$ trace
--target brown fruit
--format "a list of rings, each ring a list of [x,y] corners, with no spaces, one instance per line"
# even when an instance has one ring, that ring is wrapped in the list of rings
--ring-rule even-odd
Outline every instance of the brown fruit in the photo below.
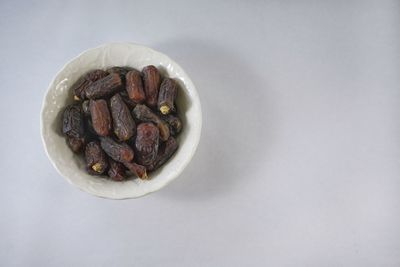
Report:
[[[84,123],[82,111],[81,106],[78,104],[73,104],[66,107],[63,114],[63,124],[62,131],[66,136],[78,138],[83,138],[85,134],[84,131]]]
[[[105,77],[96,81],[96,82],[90,84],[86,90],[85,91],[86,97],[90,99],[96,99],[104,97],[111,95],[121,89],[123,84],[120,75],[115,73],[112,73]]]
[[[73,89],[74,95],[75,100],[82,100],[86,99],[85,91],[91,83],[92,83],[98,80],[107,76],[108,72],[98,69],[97,70],[91,71],[88,73],[75,84],[74,85]]]
[[[162,83],[160,87],[160,90],[158,98],[158,109],[161,113],[165,115],[175,111],[175,107],[174,104],[177,94],[177,86],[176,81],[170,78],[165,78]]]
[[[170,132],[168,124],[164,121],[159,118],[152,110],[145,105],[141,104],[137,104],[133,111],[133,115],[139,120],[143,121],[144,122],[152,122],[156,124],[159,130],[160,137],[162,141],[166,141],[169,137],[170,136]]]
[[[111,128],[111,118],[109,110],[106,101],[102,99],[98,99],[100,100],[90,100],[89,107],[92,120],[92,124],[95,131],[99,136],[107,136],[110,134]]]
[[[143,77],[144,89],[146,97],[146,104],[150,107],[154,109],[157,107],[158,94],[161,81],[161,77],[158,70],[155,66],[151,65],[150,65],[143,68],[142,73]]]
[[[145,165],[149,165],[153,163],[156,158],[158,152],[159,140],[159,131],[157,127],[152,123],[140,123],[137,128],[137,135],[135,143],[136,157],[136,161],[140,164]]]
[[[153,171],[160,167],[162,165],[173,155],[178,148],[178,144],[174,138],[170,137],[160,148],[156,159],[153,163],[147,166],[146,166],[149,171]]]
[[[136,70],[131,70],[133,71],[129,71],[126,75],[126,90],[128,93],[129,97],[133,102],[137,103],[141,103],[146,99],[145,92],[144,92],[142,80],[140,72]]]
[[[134,157],[134,153],[132,149],[128,144],[124,143],[120,143],[115,141],[111,138],[107,137],[102,137],[100,138],[101,142],[101,146],[108,156],[110,156],[113,160],[124,163],[126,162],[130,162],[132,161]]]
[[[104,173],[108,166],[107,156],[106,155],[102,149],[98,141],[92,141],[86,145],[85,151],[86,165],[87,169],[90,174],[100,174]]]
[[[120,141],[125,141],[131,138],[135,134],[136,130],[136,125],[129,110],[127,106],[124,102],[119,94],[115,94],[110,100],[110,104],[113,123],[114,132]]]
[[[109,166],[108,175],[112,180],[117,181],[121,181],[125,179],[126,175],[126,169],[122,163],[114,161],[115,160],[109,159]]]
[[[137,164],[134,162],[127,162],[123,164],[126,166],[124,167],[126,167],[133,173],[138,177],[141,179],[146,180],[148,179],[146,168],[144,166]]]

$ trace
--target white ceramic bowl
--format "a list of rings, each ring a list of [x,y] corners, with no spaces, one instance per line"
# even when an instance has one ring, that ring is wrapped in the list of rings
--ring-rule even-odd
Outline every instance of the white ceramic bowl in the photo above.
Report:
[[[202,119],[200,100],[194,85],[183,69],[166,55],[144,46],[130,43],[110,43],[85,51],[69,62],[61,69],[52,81],[44,98],[41,113],[41,136],[48,157],[58,172],[69,182],[84,191],[97,196],[114,199],[136,198],[158,190],[177,177],[184,169],[190,161],[195,152],[200,138]],[[81,75],[92,69],[102,69],[114,66],[129,66],[140,70],[147,65],[154,65],[160,69],[161,73],[177,80],[180,86],[178,94],[177,105],[181,113],[184,128],[178,138],[179,148],[172,158],[158,170],[150,174],[151,180],[145,181],[138,179],[132,179],[122,182],[117,182],[104,178],[88,175],[85,170],[85,164],[82,156],[74,154],[67,145],[64,137],[61,132],[61,119],[63,110],[67,104],[73,102],[72,94],[70,87]]]

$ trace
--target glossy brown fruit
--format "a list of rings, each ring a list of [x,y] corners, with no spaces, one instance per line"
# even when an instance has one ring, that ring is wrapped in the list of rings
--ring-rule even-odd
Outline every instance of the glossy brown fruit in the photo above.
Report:
[[[92,118],[92,124],[95,131],[99,136],[107,136],[110,134],[111,128],[111,118],[109,110],[106,101],[102,99],[98,99],[100,100],[90,100],[89,106],[91,118]]]
[[[158,95],[160,85],[161,81],[161,77],[159,72],[157,68],[152,65],[150,65],[143,68],[142,73],[143,81],[144,85],[144,89],[146,97],[146,104],[150,107],[154,109],[157,107]]]
[[[120,141],[125,141],[131,138],[135,134],[136,130],[136,125],[129,110],[127,106],[119,94],[115,94],[110,100],[110,104],[113,123],[113,127],[115,135],[117,136]]]
[[[133,102],[138,103],[143,103],[146,98],[144,90],[142,81],[141,74],[140,72],[136,70],[131,70],[133,71],[129,71],[126,75],[126,90],[128,93],[129,97]]]

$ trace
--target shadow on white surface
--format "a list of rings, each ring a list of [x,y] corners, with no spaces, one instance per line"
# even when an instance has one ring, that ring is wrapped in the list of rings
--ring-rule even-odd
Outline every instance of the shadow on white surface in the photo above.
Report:
[[[168,54],[181,65],[192,79],[200,95],[203,115],[203,126],[201,140],[197,151],[192,161],[179,178],[157,194],[164,197],[173,198],[196,199],[222,196],[251,182],[253,178],[252,175],[263,161],[254,159],[267,159],[268,149],[273,145],[274,139],[272,131],[266,132],[264,127],[260,127],[260,123],[269,124],[271,129],[275,126],[273,121],[274,99],[273,94],[263,77],[265,70],[252,70],[244,59],[239,58],[237,54],[220,46],[202,41],[184,39],[158,44],[154,48]]]

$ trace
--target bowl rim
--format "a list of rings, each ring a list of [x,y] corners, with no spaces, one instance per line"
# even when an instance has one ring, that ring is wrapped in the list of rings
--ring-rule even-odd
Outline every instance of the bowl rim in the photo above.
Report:
[[[145,196],[157,191],[164,187],[177,178],[183,171],[191,161],[198,147],[200,140],[202,129],[202,112],[200,98],[197,90],[190,77],[178,63],[165,54],[147,46],[132,42],[110,42],[86,49],[66,62],[53,77],[46,90],[42,99],[40,115],[40,134],[43,146],[47,157],[59,175],[65,179],[70,184],[82,191],[90,194],[94,196],[107,199],[118,200],[133,199]],[[65,174],[61,171],[48,150],[47,143],[44,136],[45,126],[43,120],[47,104],[46,100],[57,78],[65,69],[71,63],[90,51],[97,49],[114,46],[115,45],[121,45],[144,49],[163,55],[165,59],[177,66],[180,69],[181,73],[189,84],[191,88],[191,98],[195,100],[198,104],[197,124],[198,130],[192,133],[195,137],[192,143],[192,148],[184,161],[179,164],[179,168],[171,179],[162,181],[150,189],[141,194],[132,196],[123,196],[113,195],[111,196],[87,190],[82,186],[76,184]]]

